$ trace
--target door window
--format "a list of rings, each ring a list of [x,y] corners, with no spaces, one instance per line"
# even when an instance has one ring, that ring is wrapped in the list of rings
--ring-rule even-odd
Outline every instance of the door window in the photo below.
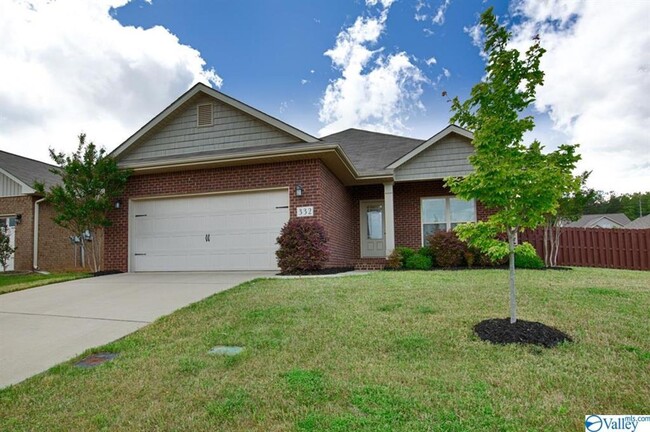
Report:
[[[367,238],[371,240],[379,240],[383,239],[383,211],[381,206],[369,206],[367,209]]]

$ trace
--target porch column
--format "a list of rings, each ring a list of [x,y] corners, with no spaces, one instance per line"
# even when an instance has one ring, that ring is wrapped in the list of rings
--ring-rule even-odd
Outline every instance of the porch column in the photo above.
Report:
[[[385,242],[386,256],[388,257],[393,251],[395,247],[394,222],[394,213],[393,190],[394,182],[384,183],[385,230]]]

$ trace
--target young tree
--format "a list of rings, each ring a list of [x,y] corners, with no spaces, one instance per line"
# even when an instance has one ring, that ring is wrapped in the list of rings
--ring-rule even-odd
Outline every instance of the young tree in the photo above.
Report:
[[[596,196],[596,191],[586,187],[586,182],[591,172],[585,171],[581,175],[574,177],[573,182],[566,183],[568,188],[558,202],[558,206],[555,214],[550,214],[546,215],[544,226],[544,262],[547,267],[553,267],[557,266],[557,258],[559,251],[562,228],[571,222],[577,220],[583,215],[586,204]]]
[[[130,171],[119,169],[116,161],[107,155],[105,149],[96,147],[94,143],[86,143],[86,135],[82,133],[79,137],[79,144],[76,152],[68,155],[50,150],[50,156],[60,168],[50,170],[61,177],[61,184],[53,186],[47,191],[43,183],[35,183],[34,188],[52,204],[57,213],[54,219],[55,223],[70,230],[74,236],[79,238],[82,250],[86,252],[86,246],[90,239],[91,247],[92,268],[94,272],[100,271],[102,247],[98,231],[112,224],[107,213],[113,208],[114,200],[123,193]]]
[[[571,172],[579,158],[576,153],[576,145],[562,145],[555,153],[543,154],[541,145],[537,140],[528,146],[523,143],[523,135],[534,128],[534,118],[521,115],[534,101],[537,87],[543,84],[544,73],[540,69],[540,60],[544,52],[537,39],[523,56],[515,49],[507,48],[511,34],[498,23],[490,7],[481,16],[480,22],[485,36],[484,50],[488,57],[485,78],[472,88],[469,99],[462,103],[457,97],[452,100],[452,122],[473,131],[475,152],[470,159],[475,171],[463,178],[447,178],[446,183],[453,193],[465,199],[476,199],[495,211],[484,223],[459,225],[456,229],[459,237],[494,257],[509,253],[510,322],[516,322],[516,301],[514,255],[518,232],[525,228],[535,228],[544,222],[545,215],[555,213],[559,200],[573,179]],[[508,243],[507,248],[494,239],[495,233],[507,233]]]

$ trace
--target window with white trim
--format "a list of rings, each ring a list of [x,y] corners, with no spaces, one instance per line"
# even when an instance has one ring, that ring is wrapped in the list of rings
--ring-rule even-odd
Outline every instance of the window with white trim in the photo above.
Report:
[[[467,201],[454,197],[437,197],[433,198],[421,198],[422,239],[423,246],[428,236],[438,231],[448,231],[454,228],[458,224],[476,221],[476,208],[474,200]]]

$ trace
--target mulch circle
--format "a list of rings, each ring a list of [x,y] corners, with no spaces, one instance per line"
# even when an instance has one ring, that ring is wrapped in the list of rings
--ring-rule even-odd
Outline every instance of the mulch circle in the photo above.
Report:
[[[563,342],[572,342],[571,337],[559,330],[541,323],[522,320],[518,320],[512,325],[509,318],[502,319],[490,319],[480,322],[474,326],[474,330],[480,339],[497,344],[507,344],[514,343],[540,345],[549,348],[553,347]]]

